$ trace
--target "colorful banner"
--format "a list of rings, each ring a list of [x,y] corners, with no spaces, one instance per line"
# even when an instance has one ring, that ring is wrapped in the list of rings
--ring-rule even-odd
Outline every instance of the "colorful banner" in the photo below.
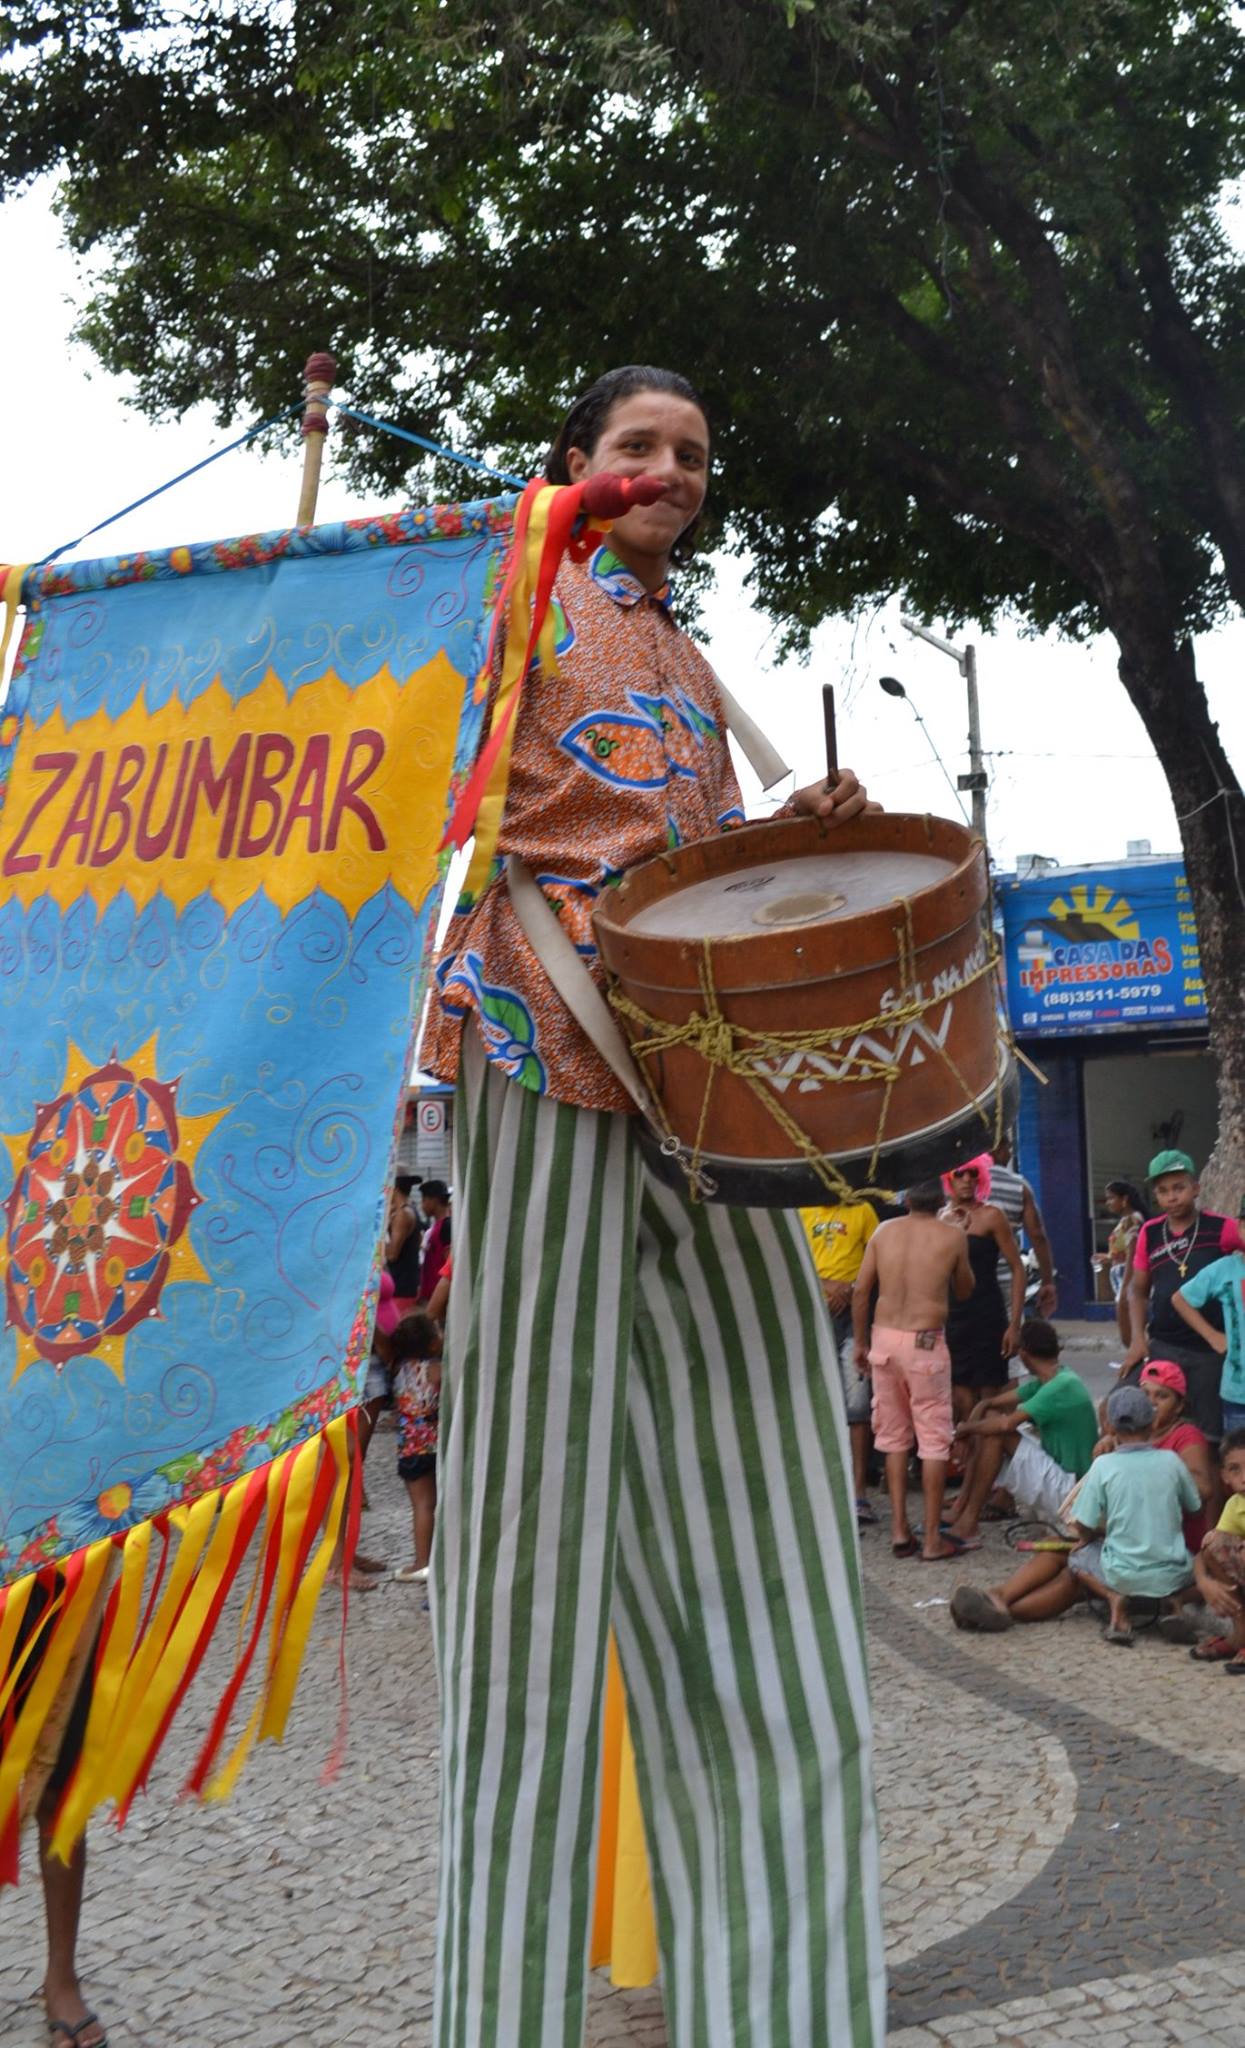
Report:
[[[5,1318],[0,1343],[0,1586],[223,1487],[312,1437],[359,1400],[388,1182],[439,897],[438,843],[476,742],[482,709],[470,688],[513,501],[504,500],[34,572],[26,578],[27,624],[0,726],[0,1189]]]
[[[1096,868],[1003,882],[997,892],[1004,918],[1010,1018],[1017,1034],[1045,1036],[1104,1032],[1205,1021],[1206,1005],[1192,901],[1182,864],[1174,861],[1149,860],[1115,868]]]

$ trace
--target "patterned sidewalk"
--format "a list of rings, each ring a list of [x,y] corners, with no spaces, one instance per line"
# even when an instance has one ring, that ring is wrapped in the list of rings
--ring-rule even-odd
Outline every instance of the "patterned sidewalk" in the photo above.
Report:
[[[945,1602],[960,1575],[985,1585],[1001,1576],[1008,1556],[997,1530],[965,1570],[895,1562],[881,1529],[864,1540],[882,1807],[894,2048],[1133,2048],[1179,2043],[1238,2048],[1245,2042],[1245,1816],[1241,1703],[1219,1672],[1148,1636],[1127,1654],[1105,1646],[1088,1613],[999,1637],[964,1637],[951,1628]],[[347,1761],[335,1786],[319,1783],[336,1711],[337,1627],[327,1606],[321,1614],[288,1745],[260,1749],[233,1804],[202,1809],[175,1802],[179,1768],[191,1745],[178,1737],[124,1833],[94,1826],[82,1955],[88,1988],[118,2048],[224,2048],[241,2040],[258,2048],[425,2048],[429,2035],[436,1843],[436,1726],[429,1626],[418,1590],[389,1584],[352,1605],[348,1647],[352,1726]],[[35,1991],[43,1960],[39,1891],[28,1880],[0,1911],[0,2048],[33,2048],[46,2037]],[[594,1981],[589,2048],[663,2048],[667,2038],[657,1991],[623,1992]],[[373,1452],[366,1546],[401,1561],[409,1544],[407,1509],[393,1473],[392,1437],[380,1436]]]

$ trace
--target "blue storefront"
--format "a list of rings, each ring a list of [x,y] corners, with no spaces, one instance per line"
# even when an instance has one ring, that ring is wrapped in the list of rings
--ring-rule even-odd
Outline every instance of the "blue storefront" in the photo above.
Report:
[[[1177,1144],[1202,1162],[1214,1141],[1217,1110],[1196,928],[1183,864],[1175,859],[1144,858],[1113,866],[1053,867],[998,879],[998,901],[1003,923],[1009,1013],[1018,1042],[1045,1077],[1042,1082],[1022,1071],[1018,1157],[1040,1200],[1061,1277],[1061,1314],[1076,1316],[1095,1304],[1092,1251],[1104,1248],[1108,1226],[1102,1204],[1103,1184],[1115,1178],[1142,1185],[1148,1159],[1161,1148]]]

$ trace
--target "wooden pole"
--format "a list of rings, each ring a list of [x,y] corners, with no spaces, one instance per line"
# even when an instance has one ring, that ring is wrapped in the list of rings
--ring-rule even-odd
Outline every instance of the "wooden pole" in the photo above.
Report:
[[[337,360],[328,352],[318,352],[309,357],[304,367],[305,407],[301,430],[304,446],[304,462],[296,524],[301,527],[312,524],[315,516],[325,440],[328,430],[327,403],[337,372]]]
[[[832,785],[837,781],[838,767],[834,685],[826,683],[822,689],[827,779]]]

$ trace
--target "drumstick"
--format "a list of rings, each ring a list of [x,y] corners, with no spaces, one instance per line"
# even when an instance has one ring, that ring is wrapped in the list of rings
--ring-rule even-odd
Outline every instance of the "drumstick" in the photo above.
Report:
[[[826,683],[822,689],[826,759],[827,781],[831,786],[837,781],[838,772],[834,685]]]

